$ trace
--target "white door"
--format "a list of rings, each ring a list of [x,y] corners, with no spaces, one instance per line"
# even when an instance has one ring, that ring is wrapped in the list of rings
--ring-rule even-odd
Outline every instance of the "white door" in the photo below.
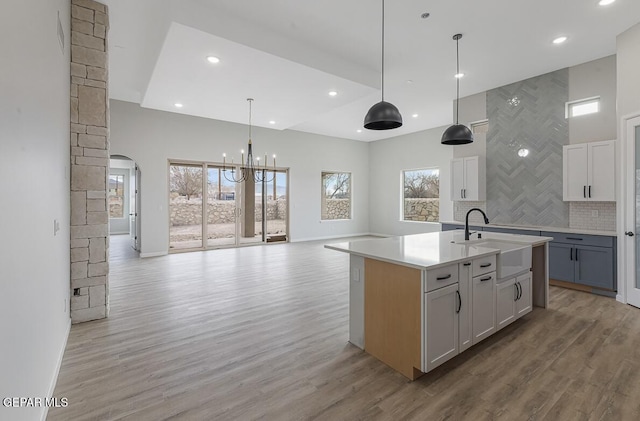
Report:
[[[623,241],[623,248],[625,249],[627,302],[633,306],[640,307],[640,257],[639,253],[640,249],[640,160],[640,116],[626,121],[624,134],[626,142],[626,171],[625,177],[626,182],[624,194],[625,198],[625,221],[624,228],[626,236]]]
[[[454,284],[428,293],[426,295],[426,342],[425,346],[426,352],[426,370],[429,371],[452,358],[458,354],[458,344],[459,340],[458,331],[458,320],[459,301],[458,284]]]
[[[516,282],[515,277],[506,281],[501,282],[497,284],[497,291],[496,316],[497,328],[498,330],[506,326],[515,320],[516,316],[516,305],[515,303],[519,294],[519,289],[515,286]]]
[[[528,313],[532,310],[532,276],[531,271],[525,274],[517,277],[516,282],[518,286],[519,290],[518,299],[516,302],[516,317],[518,318]]]
[[[471,262],[467,262],[459,264],[459,305],[458,309],[459,323],[459,353],[469,348],[473,345],[472,324],[472,294],[471,271]]]
[[[580,144],[578,145],[568,145],[563,147],[563,201],[583,201],[587,200],[588,168],[588,144]]]
[[[478,182],[479,166],[479,156],[464,158],[464,199],[471,200],[479,200]]]
[[[459,158],[451,160],[451,200],[459,200],[463,199],[464,179],[464,158]]]
[[[473,278],[472,282],[473,294],[473,303],[472,307],[473,317],[472,327],[473,333],[473,343],[475,344],[496,332],[496,310],[496,292],[495,288],[496,284],[495,276],[495,272],[490,273]]]
[[[588,170],[588,181],[587,196],[589,200],[602,201],[615,201],[615,141],[605,141],[603,142],[595,142],[589,143],[588,157],[589,161]]]

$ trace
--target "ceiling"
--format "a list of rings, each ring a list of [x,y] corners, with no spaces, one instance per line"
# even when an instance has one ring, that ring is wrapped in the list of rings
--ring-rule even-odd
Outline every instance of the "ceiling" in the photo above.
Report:
[[[280,130],[288,129],[356,140],[371,141],[446,125],[452,122],[452,102],[455,97],[455,43],[451,37],[458,32],[464,35],[460,41],[461,93],[463,97],[531,77],[614,54],[617,35],[637,23],[640,16],[640,0],[618,0],[607,6],[599,6],[596,0],[509,0],[387,1],[385,7],[385,99],[398,107],[405,122],[401,128],[384,131],[370,131],[362,127],[366,111],[381,98],[381,0],[335,0],[313,1],[286,0],[103,0],[110,8],[110,98],[138,103],[143,107],[247,124],[249,116],[246,98],[253,97],[252,124]],[[565,43],[556,46],[551,40],[561,35],[569,37]],[[205,58],[211,55],[221,58],[219,64],[210,64]],[[327,94],[331,89],[339,93],[332,97]],[[427,19],[420,18],[425,11],[431,14]]]

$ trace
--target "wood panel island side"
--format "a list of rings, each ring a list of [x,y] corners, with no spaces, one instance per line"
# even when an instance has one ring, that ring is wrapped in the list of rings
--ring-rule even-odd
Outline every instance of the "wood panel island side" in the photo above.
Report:
[[[493,233],[484,233],[484,238],[464,241],[463,232],[450,231],[328,244],[325,248],[350,253],[349,341],[409,378],[414,380],[531,311],[533,305],[546,308],[548,304],[548,242],[553,238],[547,237]],[[505,253],[506,248],[514,249],[513,253]]]

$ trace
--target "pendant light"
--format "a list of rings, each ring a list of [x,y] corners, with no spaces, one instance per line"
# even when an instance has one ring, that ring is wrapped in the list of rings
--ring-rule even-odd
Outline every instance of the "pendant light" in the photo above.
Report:
[[[371,107],[365,117],[364,122],[364,128],[372,130],[385,130],[394,129],[402,126],[402,117],[398,109],[391,103],[384,101],[384,13],[384,0],[382,0],[382,82],[381,86],[382,96],[382,100]]]
[[[457,85],[456,108],[456,124],[446,129],[442,136],[441,143],[447,145],[459,145],[471,143],[473,142],[473,135],[470,129],[464,125],[459,124],[459,87],[460,83],[459,56],[459,49],[458,45],[459,39],[462,38],[462,34],[457,34],[452,37],[456,42],[456,56],[457,66],[456,75]]]

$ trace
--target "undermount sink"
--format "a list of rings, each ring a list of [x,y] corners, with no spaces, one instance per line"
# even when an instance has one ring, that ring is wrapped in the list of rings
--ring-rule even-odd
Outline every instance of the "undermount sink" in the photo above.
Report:
[[[477,239],[479,240],[459,241],[455,242],[458,244],[465,244],[471,246],[488,248],[501,250],[497,255],[497,279],[503,279],[524,271],[530,269],[532,264],[532,247],[529,245],[502,240],[492,239]]]

